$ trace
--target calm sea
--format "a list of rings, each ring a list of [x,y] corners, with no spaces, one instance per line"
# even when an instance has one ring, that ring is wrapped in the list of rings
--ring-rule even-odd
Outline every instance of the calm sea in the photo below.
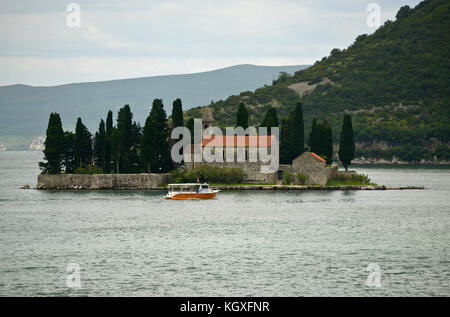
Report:
[[[428,190],[393,191],[277,192],[221,192],[216,199],[207,201],[167,201],[162,198],[164,192],[146,191],[43,191],[18,189],[26,183],[35,188],[41,152],[0,152],[0,295],[37,296],[295,296],[391,296],[450,296],[450,169],[441,167],[427,168],[355,168],[367,174],[377,183],[389,185],[424,185]],[[75,273],[66,271],[70,263],[78,264],[81,287],[69,287]],[[368,267],[380,269],[374,271],[380,283],[374,286],[366,286],[366,280],[371,273]]]

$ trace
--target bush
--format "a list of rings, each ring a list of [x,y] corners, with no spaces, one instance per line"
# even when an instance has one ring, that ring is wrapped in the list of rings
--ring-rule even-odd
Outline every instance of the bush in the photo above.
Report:
[[[304,185],[309,178],[310,177],[302,173],[297,173],[296,175],[298,183],[302,185]]]
[[[95,165],[88,165],[84,168],[83,167],[79,167],[75,170],[75,174],[103,174],[103,172],[102,168]]]
[[[373,184],[368,176],[369,175],[362,174],[358,174],[342,175],[342,174],[335,177],[326,184],[329,186],[350,185],[373,185]]]
[[[290,185],[292,182],[292,174],[288,171],[284,171],[283,173],[282,180],[282,184],[286,185]]]
[[[221,167],[203,164],[191,170],[187,171],[183,169],[177,169],[172,171],[173,179],[174,183],[195,182],[198,180],[201,182],[206,182],[224,184],[235,184],[242,183],[246,176],[245,172],[239,168]]]

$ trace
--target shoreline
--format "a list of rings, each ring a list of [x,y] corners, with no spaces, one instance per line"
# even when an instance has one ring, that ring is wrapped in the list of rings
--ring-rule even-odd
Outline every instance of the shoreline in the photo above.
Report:
[[[375,185],[351,185],[329,186],[316,186],[308,185],[304,186],[298,185],[234,185],[226,186],[222,185],[218,186],[211,185],[211,188],[218,189],[222,191],[234,191],[238,190],[253,191],[296,191],[325,191],[348,190],[426,190],[425,186],[397,186]],[[76,191],[80,190],[87,191],[97,191],[101,190],[110,191],[119,191],[124,190],[128,191],[133,190],[143,191],[145,190],[156,191],[160,190],[166,192],[168,188],[163,186],[159,186],[157,187],[151,187],[143,189],[133,188],[109,189],[75,188],[77,187],[69,188],[65,187],[45,188],[32,188],[38,190],[49,190]]]

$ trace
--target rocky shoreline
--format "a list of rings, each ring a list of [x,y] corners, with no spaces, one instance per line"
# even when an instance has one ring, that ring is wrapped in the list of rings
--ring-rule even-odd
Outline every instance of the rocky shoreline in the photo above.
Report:
[[[292,185],[235,185],[231,186],[211,186],[221,190],[330,190],[328,191],[337,190],[423,190],[426,188],[423,186],[400,186],[396,187],[381,185],[351,185],[329,186],[314,186]]]
[[[371,158],[359,157],[361,158],[356,158],[352,160],[352,164],[361,165],[376,165],[380,164],[393,165],[450,165],[450,161],[428,160],[423,159],[419,161],[416,162],[402,161],[394,157],[394,158],[390,160],[379,158]]]

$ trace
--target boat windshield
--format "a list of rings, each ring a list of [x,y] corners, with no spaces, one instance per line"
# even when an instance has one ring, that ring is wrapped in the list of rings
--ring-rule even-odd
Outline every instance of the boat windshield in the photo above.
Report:
[[[169,192],[194,192],[194,193],[198,191],[199,185],[193,184],[182,184],[178,185],[169,185]]]

